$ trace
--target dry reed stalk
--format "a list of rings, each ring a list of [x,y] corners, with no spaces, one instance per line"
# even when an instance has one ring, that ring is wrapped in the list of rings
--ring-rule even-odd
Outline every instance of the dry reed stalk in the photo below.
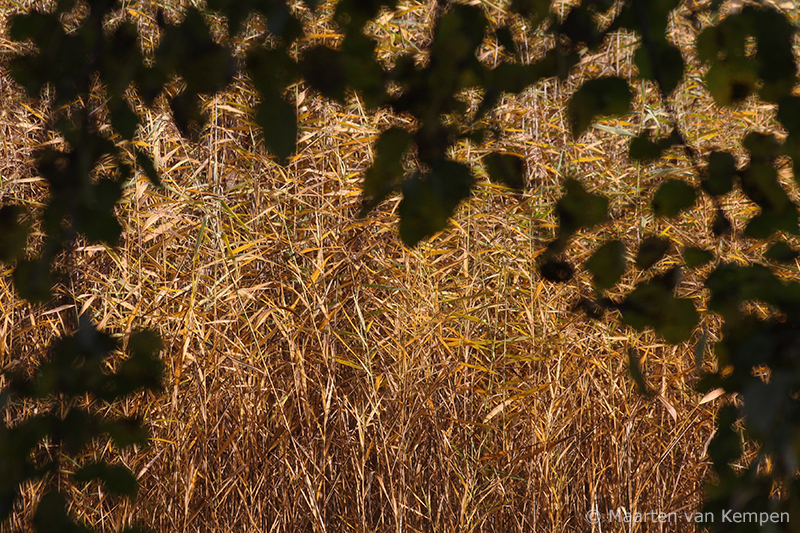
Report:
[[[198,145],[182,139],[162,108],[140,111],[146,119],[139,139],[156,157],[166,188],[153,189],[139,176],[129,189],[119,213],[127,229],[118,249],[83,244],[75,250],[73,274],[59,296],[70,305],[48,312],[25,305],[13,294],[8,271],[1,278],[0,363],[19,358],[27,365],[82,312],[123,338],[135,327],[155,327],[165,339],[166,394],[142,395],[120,407],[151,420],[152,446],[121,458],[141,475],[142,497],[136,506],[106,498],[95,486],[76,492],[74,513],[104,531],[136,519],[161,531],[589,531],[584,518],[588,510],[694,511],[709,467],[705,456],[718,400],[706,401],[691,388],[696,380],[692,343],[671,347],[653,335],[621,326],[615,318],[594,323],[571,310],[577,296],[592,290],[585,274],[565,286],[542,282],[534,264],[558,223],[552,210],[565,177],[574,176],[611,199],[613,222],[573,240],[568,253],[577,264],[589,258],[601,235],[620,238],[634,251],[645,234],[665,236],[679,244],[708,246],[730,260],[756,257],[736,239],[714,240],[703,231],[714,212],[708,203],[672,221],[652,219],[648,194],[667,174],[692,172],[692,162],[676,151],[654,166],[636,167],[626,159],[627,139],[644,127],[668,128],[669,116],[650,85],[641,88],[633,115],[604,122],[579,140],[572,141],[562,109],[579,80],[602,73],[630,75],[630,43],[621,38],[583,65],[566,86],[545,81],[517,97],[504,99],[491,116],[505,131],[495,147],[526,154],[532,185],[518,201],[484,181],[447,230],[412,252],[401,245],[395,231],[397,199],[389,201],[365,220],[354,219],[359,206],[359,175],[368,167],[375,135],[403,117],[365,113],[357,98],[344,107],[325,102],[300,85],[291,92],[302,121],[298,154],[282,169],[261,148],[258,131],[246,113],[256,98],[244,82],[205,102],[210,121]],[[38,205],[46,191],[28,163],[32,149],[47,141],[39,116],[2,72],[2,200]],[[693,76],[701,72],[695,67],[672,104],[688,139],[698,150],[735,149],[747,130],[776,128],[773,109],[754,105],[721,112]],[[374,25],[387,53],[426,45],[427,4],[407,3]],[[628,350],[638,350],[654,399],[641,398],[626,373]],[[703,276],[708,269],[689,275],[678,290],[704,306]],[[13,527],[24,529],[37,489],[28,485]],[[674,37],[688,53],[693,38],[691,28],[676,21]],[[452,157],[476,164],[482,152],[465,144]],[[741,197],[731,197],[725,207],[735,215],[753,208]],[[147,29],[153,6],[129,4]],[[643,276],[630,270],[617,291],[626,292]],[[711,341],[717,339],[719,324],[711,317],[702,323]],[[321,15],[313,31],[323,39],[333,38]],[[657,269],[665,270],[679,259],[675,250]]]

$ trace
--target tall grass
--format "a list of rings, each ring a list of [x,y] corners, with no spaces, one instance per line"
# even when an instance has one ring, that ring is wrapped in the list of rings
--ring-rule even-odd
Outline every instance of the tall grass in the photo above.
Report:
[[[103,327],[123,337],[135,327],[155,327],[165,339],[166,392],[160,396],[142,395],[120,408],[151,421],[152,447],[122,456],[138,475],[143,489],[137,505],[106,497],[98,487],[73,488],[76,514],[105,532],[136,519],[162,531],[467,532],[592,531],[623,530],[623,524],[588,524],[589,510],[693,512],[701,501],[714,413],[720,401],[694,392],[697,336],[686,345],[673,346],[619,324],[617,316],[594,322],[572,309],[579,297],[591,293],[591,280],[583,274],[564,286],[542,281],[534,265],[558,223],[552,209],[570,175],[611,199],[612,221],[595,232],[578,235],[567,251],[577,265],[588,259],[602,236],[620,238],[634,251],[644,236],[669,237],[676,245],[655,270],[666,270],[680,259],[676,248],[693,244],[715,249],[728,260],[744,260],[759,251],[737,238],[714,240],[707,228],[714,211],[709,201],[675,220],[654,219],[649,208],[650,193],[665,176],[695,171],[679,150],[648,167],[634,166],[626,157],[628,137],[647,127],[669,132],[669,116],[677,116],[686,137],[701,152],[716,148],[736,150],[745,132],[776,128],[773,108],[752,103],[734,110],[718,110],[702,86],[697,65],[666,109],[651,85],[641,86],[634,114],[605,122],[573,141],[563,111],[569,95],[582,79],[603,74],[631,75],[632,41],[621,37],[585,61],[567,83],[544,82],[513,98],[506,98],[489,117],[504,131],[494,147],[526,155],[531,185],[518,198],[483,180],[447,230],[413,251],[403,247],[395,231],[397,199],[388,201],[366,219],[358,220],[360,174],[368,167],[376,134],[405,117],[366,111],[356,97],[345,106],[331,105],[300,84],[291,91],[301,122],[297,155],[283,168],[262,150],[258,131],[247,112],[256,102],[244,80],[204,102],[209,121],[198,144],[181,138],[163,106],[139,109],[145,121],[137,139],[155,158],[166,187],[156,190],[140,175],[129,187],[119,212],[126,231],[118,248],[81,244],[72,254],[69,281],[59,287],[55,306],[35,309],[14,295],[8,269],[0,279],[0,363],[34,363],[54,337],[70,330],[77,314],[87,312]],[[26,100],[4,71],[0,94],[0,199],[38,206],[47,190],[30,165],[30,154],[41,144],[62,142],[48,137],[40,122],[45,110]],[[408,2],[381,16],[373,29],[387,55],[399,49],[425,48],[432,6]],[[154,3],[128,2],[127,15],[141,24],[146,48],[154,43]],[[628,353],[638,352],[652,398],[641,396],[627,373]],[[704,309],[703,271],[689,273],[678,289]],[[27,486],[11,527],[24,529],[36,497],[36,486]],[[672,33],[689,58],[695,32],[685,20],[676,16]],[[624,531],[693,530],[693,524],[624,524]],[[313,20],[314,40],[337,38],[325,22],[327,6]],[[452,156],[480,167],[481,149],[463,144]],[[715,317],[706,317],[701,327],[712,345],[719,329]],[[630,270],[617,291],[628,291],[644,274]],[[741,197],[726,205],[735,214],[754,208]],[[18,2],[0,2],[1,26]],[[499,6],[485,4],[494,21],[507,16]],[[537,46],[530,32],[522,44],[534,58]],[[488,42],[483,60],[496,61],[499,52]],[[255,20],[248,35],[234,44],[243,49],[259,26]],[[715,364],[707,351],[702,366]],[[100,444],[93,453],[111,453]]]

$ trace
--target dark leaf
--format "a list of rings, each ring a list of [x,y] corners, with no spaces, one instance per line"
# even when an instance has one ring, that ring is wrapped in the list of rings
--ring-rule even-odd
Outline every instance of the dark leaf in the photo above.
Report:
[[[76,210],[75,217],[76,227],[81,234],[84,235],[89,242],[101,242],[113,247],[117,244],[122,231],[122,227],[117,218],[112,214],[98,209],[79,206]]]
[[[716,472],[723,472],[731,468],[729,464],[738,459],[742,455],[741,440],[734,427],[740,416],[735,406],[729,404],[720,408],[717,417],[717,423],[718,427],[717,432],[709,444],[708,449],[708,453],[714,464]]]
[[[588,317],[595,320],[601,319],[604,315],[606,310],[606,306],[602,300],[598,301],[593,299],[581,298],[573,308],[573,311],[584,311]]]
[[[347,85],[359,93],[368,107],[374,108],[385,103],[388,98],[384,89],[384,73],[383,69],[376,59],[376,41],[360,33],[348,33],[341,45],[342,61]]]
[[[713,220],[711,229],[713,234],[718,237],[729,233],[732,229],[732,224],[725,214],[721,209],[717,209],[714,220]]]
[[[661,259],[668,250],[670,246],[670,240],[652,236],[642,239],[636,259],[636,264],[637,268],[644,270],[648,269]]]
[[[51,299],[51,292],[54,281],[54,276],[49,262],[44,259],[40,258],[31,260],[25,259],[18,262],[13,275],[14,285],[21,297],[33,303],[45,303]]]
[[[654,196],[652,203],[654,213],[659,217],[672,217],[677,215],[684,210],[690,208],[694,205],[697,196],[694,188],[683,181],[678,179],[668,179],[663,183]]]
[[[553,282],[565,282],[570,280],[574,275],[574,269],[568,262],[560,260],[550,259],[543,262],[539,267],[540,273],[545,280]]]
[[[108,421],[104,422],[101,427],[104,432],[109,434],[114,443],[119,450],[134,445],[146,446],[148,443],[148,433],[140,418],[120,418],[122,419]]]
[[[400,235],[406,246],[414,246],[424,239],[442,230],[460,202],[470,195],[474,179],[470,170],[466,165],[442,159],[428,174],[413,176],[402,184],[403,199],[399,205],[400,223]]]
[[[288,54],[285,48],[281,47],[270,49],[263,47],[257,47],[248,51],[246,57],[246,71],[260,93],[281,94],[287,87],[296,82],[299,74],[297,65]]]
[[[570,11],[563,22],[557,30],[563,35],[569,37],[573,44],[585,43],[588,48],[593,49],[602,43],[605,33],[598,28],[596,23],[594,14],[590,4],[585,2]]]
[[[287,102],[276,93],[266,93],[262,95],[263,100],[258,106],[255,119],[262,131],[266,148],[276,155],[280,164],[285,164],[296,148],[297,134],[297,120],[295,108]]]
[[[732,190],[735,176],[736,176],[736,161],[731,153],[714,151],[710,154],[708,159],[707,176],[701,183],[703,189],[712,196],[718,196],[726,194]]]
[[[201,111],[198,97],[190,92],[184,92],[172,97],[169,101],[170,107],[175,124],[183,136],[188,137],[194,137],[195,140],[199,140],[199,129],[205,124],[206,120]]]
[[[519,191],[523,189],[526,183],[525,170],[525,161],[523,157],[515,154],[511,154],[491,153],[484,157],[484,162],[491,180],[496,183],[502,183],[511,188]]]
[[[559,232],[564,235],[570,235],[580,229],[592,227],[606,220],[608,205],[608,199],[604,196],[588,193],[577,180],[569,179],[565,182],[566,194],[557,202],[556,211],[559,217]]]
[[[495,30],[495,34],[500,45],[504,47],[507,52],[512,55],[517,55],[517,49],[516,44],[514,41],[513,36],[509,28],[505,26],[501,26],[503,27],[499,27]]]
[[[769,260],[781,263],[790,263],[797,259],[800,255],[800,252],[796,251],[785,242],[783,241],[777,241],[765,252],[764,257]]]
[[[193,7],[186,10],[186,15],[180,25],[166,27],[156,54],[156,67],[166,72],[174,72],[183,77],[186,83],[185,94],[185,102],[177,107],[185,111],[196,106],[195,101],[198,94],[210,94],[222,89],[228,84],[235,72],[233,59],[229,50],[215,42],[207,25],[199,10]],[[194,115],[189,112],[184,118]]]
[[[67,513],[67,507],[65,499],[61,493],[51,491],[44,494],[39,501],[33,519],[33,523],[36,531],[52,533],[80,533],[89,532],[88,528],[81,524],[77,524]]]
[[[135,152],[137,164],[140,166],[151,183],[157,187],[161,187],[163,186],[161,182],[157,171],[153,162],[150,157],[140,150],[136,148]]]
[[[0,261],[5,262],[11,262],[20,256],[24,249],[26,244],[30,224],[25,218],[27,211],[24,207],[17,205],[5,205],[0,208]]]
[[[137,76],[143,67],[143,59],[140,48],[138,31],[135,25],[129,22],[123,22],[114,30],[102,52],[102,60],[100,66],[100,74],[112,99],[121,99],[124,92]]]
[[[132,140],[135,134],[136,128],[139,123],[139,117],[130,107],[124,99],[112,97],[108,102],[111,125],[125,140]]]
[[[299,65],[299,69],[303,76],[310,86],[325,96],[344,104],[347,81],[346,73],[341,51],[335,50],[321,45],[306,50]]]
[[[568,113],[572,127],[572,135],[576,138],[583,134],[598,116],[620,115],[628,113],[630,109],[631,92],[626,80],[614,77],[608,77],[587,81],[573,95],[568,106]]]
[[[687,267],[692,268],[696,268],[705,265],[713,260],[714,256],[711,252],[697,247],[686,247],[682,253],[684,262]]]
[[[682,144],[682,139],[677,131],[673,130],[669,137],[663,138],[653,142],[649,138],[649,133],[644,131],[630,142],[629,155],[632,160],[647,162],[660,158],[663,152],[674,145]]]
[[[111,494],[131,498],[135,498],[138,490],[138,484],[136,478],[127,467],[120,465],[110,465],[102,462],[98,463],[93,462],[81,467],[75,474],[75,480],[80,483],[86,483],[92,481],[99,481],[103,484],[105,491]]]
[[[63,445],[66,452],[73,455],[80,453],[91,440],[99,435],[97,422],[89,413],[82,409],[78,408],[73,408],[67,414],[56,426],[55,436],[59,439]]]
[[[512,12],[520,14],[534,22],[541,20],[549,15],[551,0],[512,0],[511,5]]]
[[[613,287],[623,274],[626,268],[625,247],[623,243],[616,240],[612,240],[602,245],[585,264],[586,268],[592,273],[595,286],[599,289],[607,289]]]
[[[634,54],[634,61],[637,67],[640,78],[656,81],[665,95],[671,94],[683,78],[685,64],[680,50],[663,40],[653,40],[648,43],[642,44]]]
[[[376,143],[374,162],[364,175],[364,187],[362,197],[362,208],[359,216],[363,217],[400,186],[404,173],[403,158],[412,141],[411,135],[404,128],[394,127],[383,132]]]

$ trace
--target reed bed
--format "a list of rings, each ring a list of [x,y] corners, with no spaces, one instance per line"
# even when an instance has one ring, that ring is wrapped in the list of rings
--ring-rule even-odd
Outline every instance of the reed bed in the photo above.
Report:
[[[504,129],[494,148],[526,155],[530,184],[520,197],[482,180],[447,230],[413,250],[403,247],[396,232],[397,198],[386,202],[365,219],[357,219],[361,175],[370,164],[372,143],[383,129],[404,119],[384,111],[366,112],[357,97],[342,106],[325,101],[301,84],[289,91],[301,121],[297,155],[282,168],[263,149],[249,112],[257,98],[243,79],[204,103],[209,122],[197,143],[180,137],[164,106],[138,109],[144,120],[137,139],[154,156],[165,186],[158,190],[137,174],[118,211],[126,232],[117,248],[80,242],[68,259],[69,275],[50,307],[32,307],[14,295],[8,268],[0,278],[0,363],[35,363],[53,338],[72,331],[81,312],[124,340],[135,328],[155,328],[164,339],[164,394],[142,394],[112,409],[141,414],[150,422],[152,446],[120,454],[102,442],[90,453],[125,462],[140,478],[140,498],[134,503],[105,496],[98,486],[72,487],[73,513],[101,531],[115,531],[135,520],[159,531],[414,532],[688,531],[694,524],[588,524],[589,510],[692,512],[698,508],[709,471],[706,448],[714,430],[714,414],[721,400],[696,393],[696,346],[703,333],[711,346],[719,333],[718,319],[707,315],[691,341],[677,347],[622,325],[616,315],[594,322],[573,309],[579,297],[591,293],[591,279],[584,273],[563,286],[541,280],[535,263],[558,226],[553,207],[570,175],[611,200],[611,222],[573,238],[567,255],[581,265],[605,237],[621,238],[633,253],[646,235],[669,237],[676,245],[655,271],[677,264],[680,246],[706,246],[730,261],[753,259],[760,250],[734,235],[717,241],[708,229],[714,211],[704,198],[695,209],[673,220],[654,219],[648,205],[655,186],[668,175],[691,175],[695,165],[676,149],[654,165],[636,166],[627,159],[627,141],[644,127],[667,133],[674,116],[692,145],[702,153],[714,148],[737,150],[743,135],[754,130],[779,131],[772,108],[752,102],[730,111],[716,108],[698,78],[703,72],[696,64],[666,106],[650,84],[640,85],[633,114],[604,122],[573,141],[563,111],[569,95],[583,79],[601,74],[631,75],[632,40],[622,37],[583,63],[567,82],[546,81],[501,102],[489,118]],[[0,72],[1,199],[39,206],[47,190],[30,165],[31,153],[44,143],[59,143],[41,126],[46,107],[26,100],[5,72]],[[381,16],[373,29],[385,53],[426,45],[433,4],[406,2],[394,13]],[[678,290],[704,307],[707,269],[688,273]],[[38,487],[27,485],[10,528],[26,530]],[[638,353],[652,398],[639,394],[627,371],[629,352]],[[150,3],[128,2],[128,15],[151,29],[156,8]],[[685,20],[675,17],[674,36],[689,55],[695,32]],[[464,144],[452,156],[480,168],[480,158],[487,149]],[[725,207],[735,218],[754,208],[741,197],[731,197]],[[630,269],[614,294],[624,294],[646,275]],[[0,2],[1,26],[19,3]],[[486,3],[493,21],[506,16],[502,8]],[[497,50],[487,43],[484,61],[497,60]],[[700,366],[711,369],[715,363],[709,348]],[[325,6],[314,21],[325,35]],[[13,51],[5,36],[2,51]],[[797,275],[796,264],[783,273]]]

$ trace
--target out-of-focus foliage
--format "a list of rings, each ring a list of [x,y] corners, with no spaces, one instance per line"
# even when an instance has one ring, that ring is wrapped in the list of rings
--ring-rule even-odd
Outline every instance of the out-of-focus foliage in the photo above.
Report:
[[[128,357],[120,363],[115,371],[109,371],[108,360],[119,347],[118,342],[109,335],[99,331],[83,316],[76,333],[58,340],[50,347],[48,357],[31,375],[21,368],[3,370],[7,385],[0,393],[0,412],[4,413],[0,426],[0,522],[8,519],[23,483],[39,482],[44,492],[34,515],[34,530],[39,531],[90,531],[86,526],[76,521],[67,511],[66,488],[70,486],[100,483],[107,494],[132,499],[136,497],[138,487],[136,478],[125,465],[102,461],[84,462],[85,449],[98,440],[113,443],[119,450],[132,446],[146,446],[149,440],[142,419],[104,415],[104,407],[142,390],[159,391],[162,366],[158,356],[162,343],[155,332],[143,331],[131,335],[127,344]],[[7,427],[5,411],[36,406],[36,413]]]
[[[187,7],[180,22],[171,25],[160,19],[161,39],[151,58],[143,56],[135,27],[117,1],[60,0],[50,12],[32,10],[10,18],[9,37],[30,44],[25,53],[4,59],[9,71],[32,98],[51,98],[54,111],[47,124],[64,138],[63,148],[43,148],[32,163],[51,189],[44,209],[32,214],[15,205],[0,206],[0,260],[15,264],[14,281],[21,296],[33,302],[46,302],[61,274],[54,269],[54,261],[77,236],[114,245],[122,231],[114,213],[126,182],[138,168],[158,187],[160,181],[152,159],[134,143],[140,119],[130,99],[133,94],[150,107],[162,95],[167,98],[176,124],[186,136],[196,137],[205,123],[200,97],[224,89],[235,76],[246,77],[261,97],[254,114],[266,148],[285,164],[295,149],[298,126],[294,108],[287,99],[287,89],[299,81],[339,103],[357,93],[368,110],[389,109],[408,117],[407,125],[388,128],[376,141],[372,166],[364,174],[361,217],[391,196],[399,194],[400,237],[411,247],[441,231],[480,180],[474,168],[450,158],[451,148],[460,141],[487,147],[493,132],[481,121],[504,94],[520,92],[546,78],[567,78],[585,50],[596,50],[618,32],[634,33],[639,39],[633,58],[640,82],[652,82],[666,99],[685,79],[686,61],[668,34],[670,17],[678,16],[679,0],[583,0],[560,17],[551,12],[549,0],[512,0],[508,16],[547,30],[537,62],[524,62],[511,23],[494,28],[481,6],[442,2],[424,62],[413,54],[398,56],[390,64],[378,61],[375,40],[366,33],[367,25],[384,10],[396,9],[395,0],[341,0],[332,15],[343,36],[338,46],[296,46],[305,29],[296,11],[284,0],[209,0],[206,7]],[[681,252],[687,269],[715,263],[706,284],[712,299],[709,309],[725,319],[724,336],[718,345],[719,372],[703,377],[701,391],[719,387],[743,400],[720,411],[718,432],[708,447],[719,479],[708,489],[708,510],[790,510],[793,524],[800,522],[800,493],[796,490],[800,435],[798,324],[800,293],[797,283],[780,281],[768,267],[726,265],[709,251],[687,245]],[[669,177],[650,195],[654,216],[673,217],[693,208],[706,193],[717,210],[709,229],[717,236],[729,235],[732,225],[722,206],[724,197],[736,189],[761,209],[745,225],[744,238],[775,241],[763,257],[769,262],[793,262],[798,252],[774,235],[798,235],[798,208],[775,169],[778,158],[791,157],[797,184],[800,167],[800,97],[793,95],[798,81],[793,44],[795,28],[776,8],[749,5],[722,18],[717,0],[692,7],[691,14],[705,11],[711,21],[698,35],[695,52],[705,68],[704,83],[719,106],[734,105],[752,95],[776,106],[786,139],[754,131],[742,142],[750,157],[740,166],[731,153],[713,152],[704,158],[689,147],[676,124],[668,137],[654,139],[644,130],[630,144],[630,158],[646,165],[668,150],[684,150],[699,170],[697,177]],[[578,305],[596,319],[613,309],[633,329],[652,329],[674,344],[692,339],[700,317],[692,300],[676,296],[683,270],[677,265],[664,274],[647,273],[673,246],[666,238],[648,237],[640,243],[634,264],[646,277],[624,296],[607,297],[627,270],[626,246],[616,239],[601,244],[586,265],[594,280],[595,294]],[[36,380],[15,394],[86,393],[106,402],[155,382],[156,368],[134,362],[121,369],[138,378],[108,380],[90,362],[113,347],[65,340]],[[542,277],[553,282],[568,282],[576,272],[568,258],[570,239],[577,233],[608,222],[608,200],[571,177],[556,208],[559,232],[538,260]],[[585,81],[573,94],[566,111],[576,138],[599,119],[627,114],[634,90],[625,78],[600,77]],[[14,428],[4,441],[26,452],[53,431],[64,450],[76,450],[96,427],[90,416],[76,411],[69,420],[43,415]],[[213,39],[207,16],[216,15],[227,21],[228,38],[238,35],[253,13],[265,18],[268,35],[236,58],[225,40]],[[482,158],[488,178],[517,192],[526,188],[525,164],[519,155],[497,152]],[[109,491],[130,494],[134,485],[116,467],[89,464],[79,471],[78,479],[103,479]],[[738,421],[760,450],[744,474],[729,467],[742,454],[733,425]],[[67,520],[62,496],[52,492],[43,497],[35,522]],[[489,39],[503,46],[503,60],[491,68],[477,59],[478,49]],[[38,223],[45,238],[37,250],[25,247],[30,226]],[[81,7],[85,12],[76,28],[65,29],[62,16]],[[20,480],[51,471],[35,465],[12,474]],[[750,301],[763,302],[773,310],[768,318],[750,313]],[[629,367],[641,390],[648,390],[634,354]],[[473,109],[461,97],[466,89],[478,89],[479,100]],[[117,170],[98,176],[98,164],[111,159]],[[76,358],[72,342],[96,352]],[[772,483],[782,483],[784,499],[773,499]],[[759,378],[753,367],[769,368],[770,379]],[[104,23],[112,13],[120,22],[110,30]],[[600,13],[609,14],[611,23],[599,27]],[[88,98],[96,90],[104,97]]]

